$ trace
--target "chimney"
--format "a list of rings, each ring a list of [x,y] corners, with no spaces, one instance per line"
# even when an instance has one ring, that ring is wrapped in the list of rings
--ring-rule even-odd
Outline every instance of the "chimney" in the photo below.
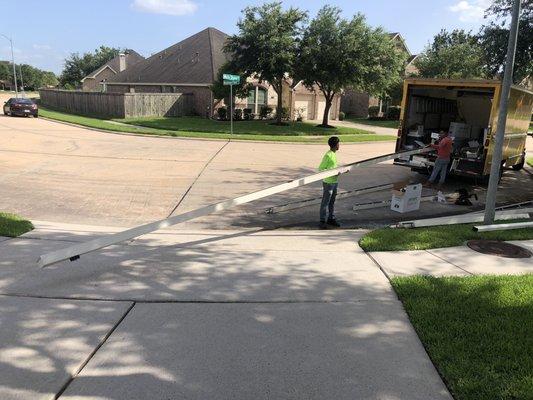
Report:
[[[119,72],[121,72],[125,70],[126,68],[126,54],[124,53],[120,53],[119,56]]]

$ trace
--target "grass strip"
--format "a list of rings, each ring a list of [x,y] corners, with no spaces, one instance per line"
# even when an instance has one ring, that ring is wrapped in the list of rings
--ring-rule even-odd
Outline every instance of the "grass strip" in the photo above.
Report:
[[[533,325],[533,274],[519,276],[483,276],[438,278],[427,276],[397,277],[392,279],[392,284],[402,302],[411,322],[433,362],[456,400],[519,400],[533,399],[533,336],[531,332]]]
[[[34,229],[33,224],[29,221],[24,219],[17,215],[8,213],[0,212],[0,236],[12,237],[16,237],[21,235]]]
[[[529,240],[533,239],[533,228],[526,228],[503,231],[475,232],[471,229],[474,225],[478,225],[481,223],[471,223],[469,224],[447,225],[409,229],[399,228],[383,228],[377,229],[366,234],[360,239],[359,244],[366,251],[389,251],[420,250],[458,246],[463,245],[466,241],[476,239],[505,240],[503,241],[520,240]],[[511,221],[503,221],[502,222],[508,223]]]

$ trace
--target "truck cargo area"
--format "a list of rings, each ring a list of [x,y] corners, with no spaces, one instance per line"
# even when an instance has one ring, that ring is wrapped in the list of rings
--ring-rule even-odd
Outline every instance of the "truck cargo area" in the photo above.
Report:
[[[487,138],[491,128],[490,123],[495,91],[495,87],[487,87],[471,88],[448,86],[423,86],[409,85],[404,106],[404,117],[397,145],[397,150],[406,150],[413,149],[430,144],[438,138],[439,131],[449,131],[454,143],[450,171],[458,175],[479,176],[483,174],[485,165]],[[434,164],[435,155],[431,154],[395,160],[397,164],[408,166],[414,170],[423,171],[429,171]]]

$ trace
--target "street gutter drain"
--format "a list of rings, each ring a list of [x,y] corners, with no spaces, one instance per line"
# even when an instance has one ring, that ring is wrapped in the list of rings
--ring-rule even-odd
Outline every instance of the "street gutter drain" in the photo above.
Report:
[[[531,258],[533,254],[528,250],[522,247],[505,242],[501,241],[493,240],[471,240],[467,242],[467,246],[471,249],[479,253],[497,256],[507,258]]]

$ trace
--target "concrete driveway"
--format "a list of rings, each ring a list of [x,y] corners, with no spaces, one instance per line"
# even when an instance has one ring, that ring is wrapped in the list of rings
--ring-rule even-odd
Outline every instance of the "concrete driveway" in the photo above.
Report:
[[[321,145],[284,144],[195,140],[136,136],[105,133],[48,121],[43,119],[11,118],[0,115],[0,183],[2,187],[0,209],[18,213],[32,219],[116,226],[129,226],[166,217],[173,211],[177,212],[212,203],[292,179],[315,170],[326,147]],[[363,159],[393,151],[393,143],[344,145],[339,157],[346,162]],[[311,191],[320,194],[320,185]],[[286,199],[292,198],[294,194],[287,194]],[[397,176],[405,176],[403,169]]]

